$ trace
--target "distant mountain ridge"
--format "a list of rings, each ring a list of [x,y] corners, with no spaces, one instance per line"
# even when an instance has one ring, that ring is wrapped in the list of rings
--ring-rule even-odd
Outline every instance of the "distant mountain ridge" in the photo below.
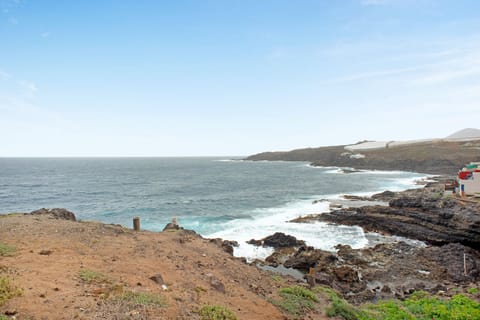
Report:
[[[351,145],[347,145],[300,149],[284,152],[267,152],[249,156],[246,160],[263,160],[306,161],[310,162],[315,166],[333,166],[372,170],[396,170],[418,172],[432,174],[442,174],[453,175],[467,163],[474,161],[480,161],[480,130],[468,128],[459,131],[442,139],[428,139],[405,141],[366,141]]]
[[[465,128],[450,135],[445,138],[446,139],[461,139],[476,138],[480,139],[480,131],[479,129],[471,128]]]

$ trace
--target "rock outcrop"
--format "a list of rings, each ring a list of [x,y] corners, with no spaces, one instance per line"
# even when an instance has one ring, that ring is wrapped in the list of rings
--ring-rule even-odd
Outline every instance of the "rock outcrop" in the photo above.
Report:
[[[306,273],[313,267],[313,274],[316,284],[329,286],[340,292],[351,302],[360,303],[381,298],[403,298],[416,290],[424,290],[435,294],[441,291],[445,291],[447,287],[456,287],[460,285],[466,285],[480,280],[480,255],[477,251],[459,244],[449,244],[439,247],[435,246],[417,247],[401,242],[400,243],[380,244],[372,248],[354,249],[346,245],[338,245],[336,253],[325,251],[304,246],[290,254],[286,253],[282,256],[277,252],[265,261],[270,262],[273,256],[278,261],[284,261],[283,266],[297,268]]]
[[[359,225],[366,231],[378,232],[385,234],[401,236],[426,242],[430,244],[441,245],[452,243],[459,243],[480,250],[480,204],[445,195],[443,189],[436,185],[419,189],[411,190],[399,193],[389,201],[389,206],[366,206],[358,208],[342,209],[307,218],[307,220],[316,220],[346,225]],[[298,222],[308,222],[303,219]]]
[[[25,214],[36,215],[52,215],[54,218],[59,219],[67,220],[76,221],[76,218],[74,213],[66,209],[62,208],[55,208],[51,209],[41,208],[42,209],[35,210],[31,212]]]
[[[246,242],[257,246],[267,246],[275,248],[283,248],[296,247],[304,245],[306,243],[302,240],[298,240],[293,236],[287,235],[281,232],[277,232],[272,235],[266,237],[260,240],[252,239]]]

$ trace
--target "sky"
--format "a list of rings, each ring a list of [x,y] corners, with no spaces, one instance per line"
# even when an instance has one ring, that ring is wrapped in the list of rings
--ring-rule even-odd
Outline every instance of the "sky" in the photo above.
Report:
[[[474,0],[218,0],[134,1],[130,0],[60,1],[0,0],[0,157],[35,156],[219,156],[250,155],[258,152],[354,143],[361,140],[403,140],[444,137],[460,129],[480,126],[480,1]]]

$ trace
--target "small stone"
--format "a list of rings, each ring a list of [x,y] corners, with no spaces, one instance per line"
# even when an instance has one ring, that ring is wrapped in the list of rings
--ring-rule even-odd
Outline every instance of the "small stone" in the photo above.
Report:
[[[210,279],[210,283],[211,287],[212,287],[216,290],[222,293],[225,293],[225,287],[223,283],[217,278],[213,276],[211,276]]]
[[[42,250],[38,253],[41,255],[49,255],[53,253],[53,251],[51,250]]]
[[[157,274],[155,275],[150,277],[149,279],[153,281],[159,285],[161,286],[166,284],[165,283],[161,274]]]
[[[11,310],[7,310],[3,313],[7,316],[15,316],[17,314],[17,310],[13,309]]]

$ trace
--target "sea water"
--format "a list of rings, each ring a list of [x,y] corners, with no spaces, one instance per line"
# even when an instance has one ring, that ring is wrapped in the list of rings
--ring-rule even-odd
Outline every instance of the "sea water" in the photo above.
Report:
[[[329,211],[329,200],[335,199],[344,194],[366,195],[387,190],[396,191],[415,187],[415,180],[425,178],[424,174],[394,171],[362,171],[347,174],[337,168],[313,167],[304,162],[254,162],[231,158],[0,158],[0,213],[27,212],[44,207],[48,208],[59,207],[73,211],[80,220],[96,220],[130,227],[134,216],[140,216],[143,229],[159,231],[175,216],[183,228],[192,229],[206,237],[215,237],[238,241],[240,246],[235,249],[235,255],[250,258],[264,258],[273,251],[268,248],[259,248],[245,243],[250,239],[259,239],[277,232],[284,232],[306,241],[308,245],[331,251],[336,244],[347,244],[359,249],[368,243],[365,235],[360,227],[340,226],[323,223],[290,223],[291,219],[309,214],[321,213]]]

